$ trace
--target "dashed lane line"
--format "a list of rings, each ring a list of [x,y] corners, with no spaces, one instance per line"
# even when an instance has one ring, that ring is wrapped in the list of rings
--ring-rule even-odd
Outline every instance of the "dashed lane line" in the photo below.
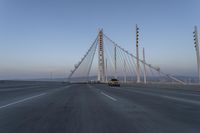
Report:
[[[117,99],[113,98],[114,97],[110,96],[107,94],[103,92],[100,93],[105,96],[114,101],[117,101]]]
[[[24,102],[32,99],[46,95],[48,93],[40,93],[42,94],[32,96],[27,98],[22,99],[8,104],[1,106],[0,105],[0,109],[5,108],[9,106],[10,106]]]

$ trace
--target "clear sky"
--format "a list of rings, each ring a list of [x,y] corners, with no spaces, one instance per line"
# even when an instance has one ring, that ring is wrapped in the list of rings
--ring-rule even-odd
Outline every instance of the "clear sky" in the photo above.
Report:
[[[29,78],[42,78],[49,77],[51,71],[55,77],[65,77],[69,72],[85,53],[97,35],[98,28],[103,28],[105,33],[111,38],[123,47],[127,49],[135,54],[135,24],[138,24],[140,28],[140,48],[145,47],[146,51],[147,61],[153,65],[160,66],[163,71],[169,73],[181,75],[196,75],[196,59],[192,34],[194,25],[200,26],[200,0],[0,0],[0,79]]]

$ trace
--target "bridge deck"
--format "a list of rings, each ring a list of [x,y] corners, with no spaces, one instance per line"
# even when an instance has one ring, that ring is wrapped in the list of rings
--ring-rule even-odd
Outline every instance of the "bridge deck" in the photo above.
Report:
[[[162,133],[193,133],[200,131],[200,91],[195,89],[191,90],[187,89],[162,89],[151,87],[146,88],[144,87],[135,87],[137,86],[113,88],[103,84],[73,84],[51,83],[42,83],[26,83],[26,85],[13,83],[14,84],[9,83],[9,88],[5,83],[4,86],[0,85],[0,132],[3,133],[50,133],[96,133],[96,132],[103,133]]]

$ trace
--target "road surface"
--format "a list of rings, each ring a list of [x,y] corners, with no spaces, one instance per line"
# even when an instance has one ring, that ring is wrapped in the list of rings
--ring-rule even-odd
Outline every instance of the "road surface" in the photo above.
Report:
[[[51,83],[30,83],[26,84],[21,84],[17,85],[13,84],[5,85],[0,85],[0,133],[200,133],[200,91],[196,90],[166,89],[138,87],[108,87],[107,85],[99,84],[73,84]]]

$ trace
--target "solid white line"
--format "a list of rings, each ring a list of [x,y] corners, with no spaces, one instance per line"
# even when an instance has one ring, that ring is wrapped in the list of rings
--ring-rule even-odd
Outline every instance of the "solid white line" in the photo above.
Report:
[[[190,103],[198,105],[200,105],[200,102],[198,101],[196,101],[188,99],[179,98],[168,96],[161,96],[161,97],[170,99],[179,101],[183,102]]]
[[[187,103],[192,104],[200,105],[200,102],[198,101],[187,99],[176,97],[163,95],[161,94],[157,94],[153,92],[143,92],[136,90],[131,90],[125,89],[117,88],[115,89],[126,90],[130,92],[133,92],[142,94],[147,95],[156,96],[162,98],[174,100]]]
[[[44,93],[37,95],[33,96],[23,99],[10,103],[2,106],[0,106],[0,109],[13,105],[23,102],[33,99],[37,97],[44,96],[42,95],[46,95],[46,93]]]
[[[191,93],[190,94],[187,94],[182,92],[175,92],[171,90],[167,90],[167,93],[170,93],[170,94],[186,95],[186,96],[196,96],[196,97],[199,97],[200,96],[200,94],[191,94]],[[142,88],[143,89],[137,88],[136,90],[147,90],[146,88]],[[131,87],[124,87],[125,89],[131,89]],[[157,90],[155,91],[155,90],[152,91],[152,90],[150,90],[151,92],[156,92]],[[158,92],[161,92],[162,93],[164,91],[158,90]],[[198,91],[197,89],[196,91]],[[117,89],[117,88],[116,88]],[[180,89],[181,90],[181,89]],[[183,89],[184,90],[184,89]],[[149,90],[148,90],[149,91]]]
[[[100,93],[114,101],[116,101],[118,100],[108,95],[103,92]]]
[[[21,90],[30,89],[39,88],[41,86],[29,86],[31,87],[18,88],[14,88],[10,89],[12,88],[4,89],[6,88],[0,89],[0,91],[14,91]]]

